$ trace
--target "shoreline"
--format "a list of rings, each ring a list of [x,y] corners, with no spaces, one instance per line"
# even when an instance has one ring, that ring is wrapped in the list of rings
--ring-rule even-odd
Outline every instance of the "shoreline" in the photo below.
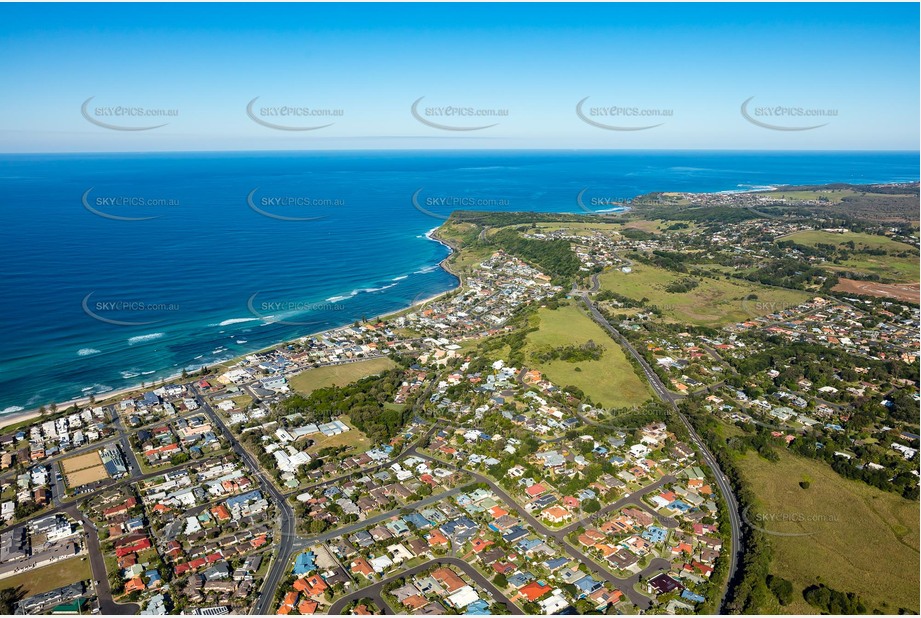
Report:
[[[463,286],[462,277],[447,267],[447,261],[458,249],[434,235],[441,226],[438,226],[425,233],[426,238],[447,248],[450,252],[436,266],[458,279],[458,284],[450,289],[420,300],[414,300],[409,306],[380,315],[378,319],[385,320],[451,293]],[[333,327],[277,342],[269,346],[233,358],[204,365],[197,370],[208,369],[226,364],[236,364],[249,355],[263,353],[305,338],[321,335],[341,328],[345,325]],[[159,383],[170,383],[182,377],[182,371],[153,381],[147,388],[141,384],[115,389],[97,395],[95,405],[103,405],[111,399],[139,390],[149,388],[157,388]],[[16,411],[0,416],[0,431],[12,425],[42,417],[38,407]],[[61,402],[55,402],[58,414],[73,406],[84,407],[89,406],[90,396],[86,395]]]
[[[381,320],[388,319],[453,292],[465,285],[463,276],[452,269],[447,261],[459,250],[445,239],[439,238],[436,233],[443,223],[425,232],[424,237],[445,247],[450,251],[436,266],[457,279],[457,285],[449,289],[426,298],[413,301],[409,306],[377,316]],[[226,364],[234,364],[251,354],[261,354],[287,344],[309,337],[321,335],[342,327],[343,325],[306,334],[290,339],[279,341],[260,349],[233,358],[202,365],[195,372]],[[692,195],[716,195],[777,192],[792,187],[807,186],[819,188],[835,183],[826,183],[817,185],[790,185],[786,184],[766,185],[759,188],[701,192],[674,192]],[[41,416],[37,408],[14,411],[0,416],[0,432],[5,428]],[[141,384],[132,385],[97,394],[95,405],[99,405],[121,395],[146,388]],[[89,404],[89,395],[55,403],[59,412],[72,406],[85,406]],[[917,180],[867,183],[839,183],[855,185],[897,186],[917,184]],[[158,383],[172,383],[182,376],[182,371],[151,381],[151,388],[155,388]],[[633,209],[629,206],[600,211],[595,214],[623,214]]]

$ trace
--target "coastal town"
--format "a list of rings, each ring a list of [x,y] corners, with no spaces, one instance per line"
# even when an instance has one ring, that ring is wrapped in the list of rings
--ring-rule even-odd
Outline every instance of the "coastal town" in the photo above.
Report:
[[[438,236],[456,249],[444,267],[457,269],[462,287],[392,315],[342,326],[104,401],[43,409],[40,415],[0,430],[0,588],[26,587],[15,606],[18,614],[436,614],[715,613],[726,605],[727,589],[743,553],[743,514],[705,423],[721,423],[759,447],[828,462],[838,474],[917,502],[918,305],[898,296],[852,294],[822,264],[849,260],[841,274],[857,277],[859,256],[874,254],[868,235],[791,216],[723,221],[716,232],[704,221],[593,222],[551,217],[528,225],[515,242],[566,249],[557,263],[532,259],[528,244],[510,244],[502,226],[450,220]],[[682,198],[689,208],[731,205],[746,213],[777,201]],[[877,237],[895,257],[918,252],[891,229]],[[860,240],[843,256],[823,242],[833,235]],[[773,267],[793,255],[801,271]]]

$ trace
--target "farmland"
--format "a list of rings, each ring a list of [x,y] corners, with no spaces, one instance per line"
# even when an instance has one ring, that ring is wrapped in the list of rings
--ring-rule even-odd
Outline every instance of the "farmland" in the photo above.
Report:
[[[803,458],[780,450],[780,461],[773,464],[752,451],[739,459],[743,475],[748,479],[759,498],[759,503],[748,512],[747,521],[757,521],[758,516],[780,517],[767,523],[762,520],[759,524],[769,531],[803,536],[783,536],[771,533],[768,537],[774,553],[770,572],[793,582],[795,601],[789,606],[760,608],[767,613],[816,613],[815,609],[804,601],[801,593],[804,588],[821,582],[837,590],[858,593],[870,611],[878,609],[885,613],[898,613],[899,607],[918,612],[919,558],[918,503],[841,476],[824,463]],[[800,487],[801,480],[810,482],[807,490]]]
[[[917,282],[919,278],[918,249],[883,236],[854,232],[839,233],[816,230],[809,230],[795,233],[778,239],[790,241],[806,246],[816,246],[820,244],[832,245],[850,252],[849,258],[829,267],[833,270],[854,271],[877,275],[892,282],[903,283]],[[873,255],[864,251],[878,252],[883,250],[885,255]],[[849,245],[853,242],[853,250]]]
[[[690,276],[645,264],[634,264],[629,274],[616,269],[607,271],[599,276],[602,290],[609,290],[636,300],[647,299],[649,305],[655,305],[661,310],[666,320],[691,324],[712,326],[742,321],[772,312],[771,306],[794,305],[809,299],[809,294],[792,290],[768,288],[751,283],[701,277],[691,277],[698,281],[698,286],[686,292],[673,293],[666,290],[668,286]],[[747,298],[753,294],[763,302],[754,302]]]

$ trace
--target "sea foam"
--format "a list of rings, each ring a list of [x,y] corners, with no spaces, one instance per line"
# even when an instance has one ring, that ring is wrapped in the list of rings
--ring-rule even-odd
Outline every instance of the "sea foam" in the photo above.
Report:
[[[164,332],[158,332],[149,334],[132,337],[128,339],[129,345],[133,345],[137,343],[141,343],[158,339],[164,336]]]

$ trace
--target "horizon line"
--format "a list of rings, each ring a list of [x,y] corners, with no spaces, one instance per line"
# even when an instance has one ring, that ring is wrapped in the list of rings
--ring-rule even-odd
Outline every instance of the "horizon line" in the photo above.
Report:
[[[137,155],[148,154],[152,155],[173,154],[239,154],[262,153],[334,153],[361,152],[365,153],[386,152],[462,153],[485,152],[495,153],[502,152],[527,153],[569,152],[644,153],[675,152],[687,152],[714,153],[719,152],[742,153],[787,153],[792,154],[855,153],[878,154],[889,153],[912,154],[921,154],[921,148],[916,149],[779,149],[707,148],[569,148],[500,148],[490,149],[456,148],[330,148],[328,149],[254,149],[242,150],[238,149],[192,150],[111,150],[89,151],[76,150],[48,151],[0,151],[0,156],[14,155],[109,155],[126,154]]]

